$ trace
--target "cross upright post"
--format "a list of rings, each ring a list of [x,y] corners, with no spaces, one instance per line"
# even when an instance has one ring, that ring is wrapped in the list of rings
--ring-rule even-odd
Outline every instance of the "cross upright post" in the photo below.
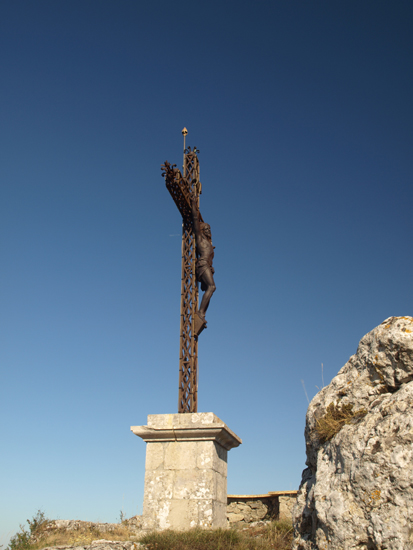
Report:
[[[203,244],[211,249],[207,259],[198,260],[198,274],[197,270],[197,254],[199,257],[202,244],[201,240],[209,238],[201,234],[200,226],[210,238],[209,226],[205,225],[199,210],[199,196],[203,190],[199,178],[199,163],[196,146],[193,150],[184,147],[184,155],[183,176],[177,168],[166,161],[162,167],[166,185],[182,217],[182,268],[181,291],[180,333],[179,386],[178,413],[192,413],[197,412],[198,368],[198,336],[206,328],[205,311],[208,306],[210,297],[215,289],[214,282],[212,277],[213,271],[212,265],[213,251],[212,243]],[[209,289],[206,306],[198,310],[198,281],[201,281],[201,286]],[[182,132],[185,138],[187,132],[185,128]],[[208,273],[209,269],[211,279],[207,281]]]

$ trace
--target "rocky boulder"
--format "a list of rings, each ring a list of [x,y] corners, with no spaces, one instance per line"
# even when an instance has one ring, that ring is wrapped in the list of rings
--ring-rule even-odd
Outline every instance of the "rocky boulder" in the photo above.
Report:
[[[91,544],[76,546],[69,546],[63,545],[50,547],[46,547],[40,550],[147,550],[147,547],[136,542],[128,541],[124,542],[116,541],[111,541],[103,539],[101,540],[92,541]]]
[[[361,339],[357,350],[328,386],[322,389],[311,402],[307,412],[305,433],[307,460],[293,514],[295,536],[293,550],[351,550],[405,550],[413,547],[413,317],[391,317]]]

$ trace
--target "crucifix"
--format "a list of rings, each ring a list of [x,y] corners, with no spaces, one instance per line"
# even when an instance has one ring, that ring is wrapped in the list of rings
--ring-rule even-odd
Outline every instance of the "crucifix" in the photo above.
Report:
[[[199,208],[199,197],[202,192],[202,186],[199,179],[199,162],[197,154],[199,150],[185,147],[185,140],[187,131],[185,127],[182,131],[184,137],[184,155],[183,174],[173,165],[166,161],[162,166],[166,186],[172,197],[182,217],[182,265],[180,327],[179,393],[178,406],[178,413],[192,413],[197,412],[197,397],[198,337],[206,327],[205,314],[215,287],[212,263],[214,254],[211,236],[210,226],[203,221]],[[198,308],[199,282],[204,295]]]

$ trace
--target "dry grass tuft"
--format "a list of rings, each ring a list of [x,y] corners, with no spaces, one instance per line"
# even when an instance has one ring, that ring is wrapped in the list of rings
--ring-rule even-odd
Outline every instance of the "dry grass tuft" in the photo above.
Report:
[[[145,545],[148,550],[290,550],[292,541],[292,528],[291,523],[285,522],[273,522],[263,527],[250,528],[242,531],[230,529],[225,529],[203,530],[198,528],[185,532],[167,531],[151,533],[141,538],[139,542]]]
[[[351,404],[336,405],[334,402],[329,404],[324,415],[316,421],[316,425],[315,429],[321,443],[331,440],[341,429],[345,425],[353,422],[364,417],[367,413],[367,409],[361,409],[357,411],[353,411],[353,405]]]
[[[291,548],[293,537],[293,529],[291,521],[285,520],[281,520],[277,521],[274,521],[261,528],[250,528],[247,534],[251,537],[259,537],[264,542],[263,550],[290,550]]]

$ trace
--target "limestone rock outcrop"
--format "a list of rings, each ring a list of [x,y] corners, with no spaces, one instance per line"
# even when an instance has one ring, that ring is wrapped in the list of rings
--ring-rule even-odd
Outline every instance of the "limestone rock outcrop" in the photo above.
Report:
[[[52,520],[48,521],[42,530],[42,534],[52,534],[53,532],[80,533],[87,531],[93,531],[103,534],[107,533],[112,534],[112,533],[116,534],[119,530],[123,531],[127,529],[134,534],[140,534],[141,530],[142,522],[141,516],[138,515],[124,520],[120,523],[101,523],[78,520]],[[34,542],[38,542],[35,539]]]
[[[47,536],[60,535],[64,534],[68,537],[72,536],[72,538],[81,537],[91,533],[95,535],[101,534],[103,540],[105,535],[111,535],[111,537],[119,535],[140,535],[142,531],[142,516],[134,516],[119,523],[98,523],[90,521],[83,521],[76,519],[60,519],[48,520],[42,528],[40,535],[43,537]],[[31,542],[35,543],[39,542],[35,536],[32,536]]]
[[[307,460],[293,514],[295,535],[293,550],[405,550],[413,547],[413,317],[391,317],[362,338],[357,350],[328,386],[322,389],[311,402],[307,412],[305,433]]]
[[[117,541],[111,541],[102,539],[91,542],[91,544],[78,546],[67,546],[63,545],[51,547],[46,547],[41,550],[146,550],[145,546],[140,544],[140,543],[128,541],[123,542]]]
[[[118,523],[103,523],[75,520],[46,520],[38,532],[31,536],[30,545],[34,545],[42,550],[135,550],[147,548],[137,541],[142,534],[142,520],[141,516],[135,516]]]

